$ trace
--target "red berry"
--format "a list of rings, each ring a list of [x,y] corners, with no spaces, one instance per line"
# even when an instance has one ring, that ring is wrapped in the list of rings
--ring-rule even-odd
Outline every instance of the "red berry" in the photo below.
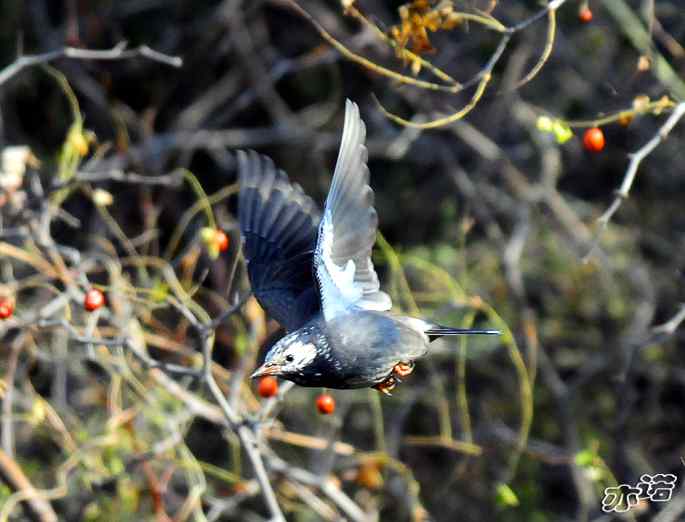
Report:
[[[272,376],[265,376],[259,381],[258,390],[258,394],[263,398],[269,398],[275,396],[278,392],[278,382],[276,378]]]
[[[593,14],[589,7],[585,6],[580,9],[579,14],[579,20],[583,23],[589,23],[593,18]]]
[[[0,297],[0,319],[7,319],[11,317],[14,311],[14,303],[12,299],[7,297]]]
[[[330,395],[325,393],[318,396],[316,401],[316,405],[319,412],[326,415],[333,413],[335,409],[335,402],[334,398]]]
[[[91,312],[96,310],[103,306],[105,302],[105,298],[103,293],[97,289],[89,289],[85,296],[84,302],[84,306],[85,310]]]
[[[598,152],[602,151],[605,145],[605,139],[603,131],[599,127],[594,127],[586,130],[583,137],[583,143],[586,150],[593,152]]]
[[[215,236],[214,240],[217,247],[220,252],[224,252],[228,249],[229,245],[229,238],[226,233],[222,230],[217,229],[215,232]]]

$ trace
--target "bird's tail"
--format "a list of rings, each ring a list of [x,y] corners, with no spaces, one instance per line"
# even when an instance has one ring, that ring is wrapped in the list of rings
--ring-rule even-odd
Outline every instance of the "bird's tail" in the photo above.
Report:
[[[427,330],[425,332],[431,342],[443,336],[466,335],[499,335],[502,333],[498,330],[490,329],[478,329],[456,328],[438,325],[431,325],[431,327]]]

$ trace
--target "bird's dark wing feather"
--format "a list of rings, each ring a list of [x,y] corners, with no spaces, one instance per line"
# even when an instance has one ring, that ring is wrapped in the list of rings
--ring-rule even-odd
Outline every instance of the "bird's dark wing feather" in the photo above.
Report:
[[[299,185],[290,182],[285,172],[276,168],[270,158],[251,151],[237,151],[240,186],[239,201],[239,218],[245,257],[248,263],[248,273],[254,294],[261,305],[289,332],[300,327],[319,311],[320,307],[316,285],[312,271],[313,252],[316,246],[320,212],[313,200],[306,195]]]

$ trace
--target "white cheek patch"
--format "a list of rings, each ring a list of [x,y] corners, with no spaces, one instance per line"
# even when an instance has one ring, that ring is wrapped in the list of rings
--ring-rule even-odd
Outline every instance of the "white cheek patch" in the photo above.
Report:
[[[310,343],[303,343],[299,341],[292,343],[284,353],[284,356],[291,355],[294,357],[293,361],[287,363],[287,367],[298,368],[305,367],[315,359],[317,352],[316,347]]]

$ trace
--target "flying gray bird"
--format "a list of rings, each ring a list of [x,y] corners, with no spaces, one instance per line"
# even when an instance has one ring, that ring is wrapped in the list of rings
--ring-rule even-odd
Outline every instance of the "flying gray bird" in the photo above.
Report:
[[[239,151],[237,156],[240,183],[239,217],[249,277],[255,297],[264,309],[286,329],[287,334],[270,349],[262,366],[253,373],[252,377],[271,375],[282,377],[303,386],[345,389],[369,387],[388,393],[401,378],[412,372],[414,360],[428,353],[429,342],[441,336],[468,334],[499,334],[494,330],[461,329],[442,326],[419,319],[389,313],[392,303],[389,295],[380,290],[379,280],[371,260],[371,253],[376,238],[378,219],[374,206],[374,194],[369,185],[368,153],[364,144],[366,131],[356,104],[347,99],[344,127],[337,163],[322,217],[316,204],[267,157],[252,151]]]

